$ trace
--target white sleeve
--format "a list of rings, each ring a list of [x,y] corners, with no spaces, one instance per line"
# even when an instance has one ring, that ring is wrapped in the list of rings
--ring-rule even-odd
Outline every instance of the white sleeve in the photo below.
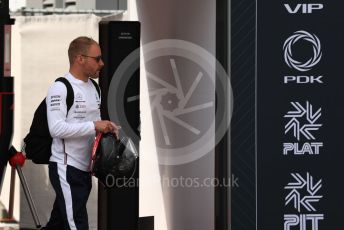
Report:
[[[68,138],[72,138],[85,136],[90,135],[95,135],[95,129],[94,125],[92,121],[76,123],[66,123],[67,107],[66,102],[67,90],[66,86],[61,82],[54,82],[49,89],[48,94],[46,98],[48,124],[50,133],[53,138],[62,138],[60,139]]]

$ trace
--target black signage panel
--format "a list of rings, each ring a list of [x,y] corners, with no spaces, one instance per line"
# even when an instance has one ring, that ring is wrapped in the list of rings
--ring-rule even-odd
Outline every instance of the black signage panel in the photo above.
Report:
[[[343,187],[340,180],[344,158],[344,147],[341,133],[344,128],[344,107],[342,101],[344,97],[341,54],[344,50],[344,29],[343,31],[344,15],[342,11],[343,2],[307,1],[296,2],[292,1],[257,1],[257,57],[256,90],[257,94],[256,121],[257,197],[257,230],[274,230],[278,229],[291,230],[305,230],[338,229],[344,218],[344,213],[340,211],[344,208]]]
[[[101,72],[99,82],[102,92],[101,118],[105,120],[110,120],[121,126],[120,137],[128,137],[132,139],[137,150],[139,150],[140,133],[139,129],[140,125],[140,104],[139,100],[140,90],[140,23],[132,21],[101,21],[99,25],[99,40],[102,51],[102,55],[105,65]],[[108,188],[106,189],[99,182],[98,193],[98,229],[104,230],[115,229],[138,230],[139,226],[139,161],[137,158],[136,167],[131,177],[119,179],[107,178]]]

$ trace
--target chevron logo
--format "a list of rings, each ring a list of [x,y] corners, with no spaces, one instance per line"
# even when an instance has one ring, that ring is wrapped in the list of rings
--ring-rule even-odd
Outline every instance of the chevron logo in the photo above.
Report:
[[[285,134],[291,132],[294,137],[299,141],[301,135],[309,140],[315,140],[313,133],[314,131],[318,131],[322,124],[318,124],[316,123],[321,116],[321,108],[314,110],[312,105],[306,100],[306,105],[302,106],[299,102],[291,102],[293,109],[287,113],[284,117],[290,119],[285,126]],[[306,124],[301,124],[300,121],[301,117],[303,120]]]
[[[293,207],[299,211],[300,209],[300,203],[301,205],[300,199],[301,201],[300,197],[300,193],[296,190],[294,189],[286,196],[285,201],[285,206],[286,206],[290,203],[292,202],[293,203]]]
[[[300,174],[296,173],[291,173],[292,176],[295,180],[295,182],[290,182],[286,187],[285,185],[285,189],[300,189],[304,188],[307,184],[307,180],[303,179],[303,178]]]
[[[302,106],[299,102],[291,102],[292,105],[295,109],[295,111],[289,111],[287,115],[284,116],[286,117],[303,117],[306,112],[307,114],[307,110],[303,107]]]
[[[323,197],[321,196],[304,196],[300,201],[300,205],[302,205],[305,209],[306,207],[306,210],[311,212],[312,211],[316,211],[316,210],[311,203],[312,202],[319,202],[319,200]],[[300,211],[299,209],[298,211]]]
[[[294,181],[288,183],[284,188],[286,190],[290,190],[285,199],[285,206],[292,204],[295,209],[299,212],[301,211],[301,206],[305,209],[310,212],[315,212],[316,208],[313,205],[313,203],[318,203],[323,196],[318,194],[318,193],[322,186],[322,181],[321,179],[314,183],[313,177],[307,172],[306,178],[302,177],[299,173],[291,173],[292,178],[293,176]],[[302,195],[306,193],[308,195]]]
[[[308,180],[307,187],[307,192],[312,195],[314,195],[319,191],[322,186],[322,184],[321,186],[322,180],[320,179],[314,186],[313,183],[313,177],[308,174],[310,173],[307,173],[307,182]]]

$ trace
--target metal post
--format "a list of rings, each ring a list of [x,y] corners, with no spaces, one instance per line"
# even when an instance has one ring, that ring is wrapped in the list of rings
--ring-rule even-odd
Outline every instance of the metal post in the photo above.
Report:
[[[27,185],[26,180],[23,174],[20,166],[18,165],[16,165],[16,168],[22,185],[24,192],[25,195],[28,202],[29,207],[34,220],[35,224],[37,228],[40,228],[41,226],[40,220],[39,220],[37,212],[36,207],[32,199],[31,194]]]
[[[13,219],[14,202],[15,185],[15,170],[12,166],[11,170],[11,174],[10,189],[9,207],[8,215],[8,219],[11,220]]]

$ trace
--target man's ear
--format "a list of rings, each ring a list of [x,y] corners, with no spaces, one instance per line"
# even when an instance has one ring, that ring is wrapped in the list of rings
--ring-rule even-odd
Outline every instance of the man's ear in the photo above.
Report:
[[[81,64],[85,61],[83,60],[84,58],[80,55],[76,55],[74,59],[74,64]]]
[[[76,57],[76,61],[80,64],[84,62],[84,58],[80,55],[77,55]]]

